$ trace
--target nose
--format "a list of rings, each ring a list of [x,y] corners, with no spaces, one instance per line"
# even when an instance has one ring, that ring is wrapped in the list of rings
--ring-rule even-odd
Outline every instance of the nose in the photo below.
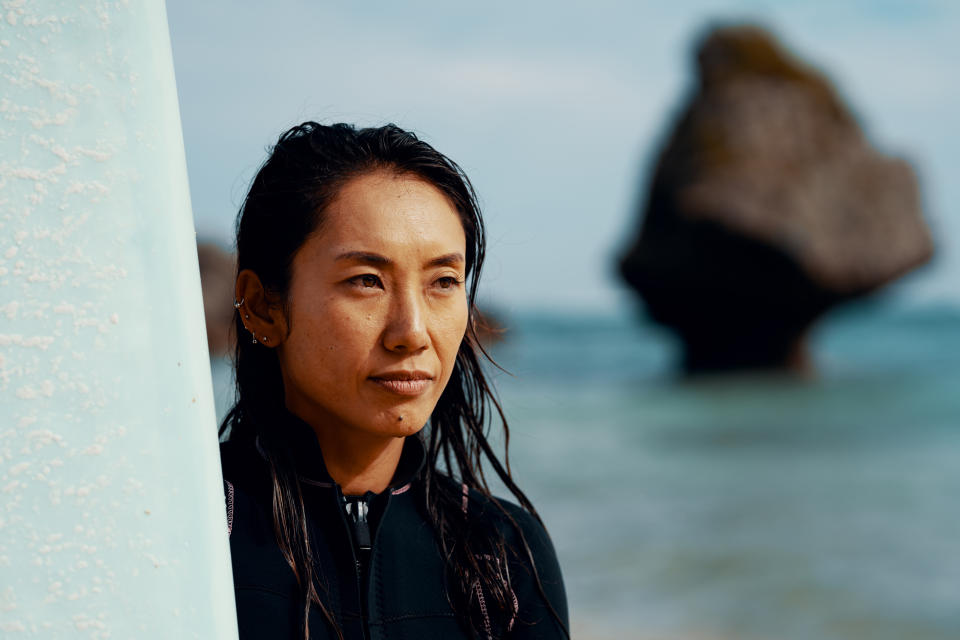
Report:
[[[413,291],[397,297],[392,301],[389,320],[383,335],[383,344],[387,350],[398,353],[416,353],[426,348],[429,341],[426,323],[426,311],[424,307],[424,301]]]

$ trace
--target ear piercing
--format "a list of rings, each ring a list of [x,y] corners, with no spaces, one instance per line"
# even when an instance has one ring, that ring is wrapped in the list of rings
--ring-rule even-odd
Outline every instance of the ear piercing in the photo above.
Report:
[[[258,341],[255,333],[251,331],[252,340],[252,344],[257,344]],[[260,341],[265,344],[269,341],[267,336],[261,336],[261,337]],[[250,331],[249,329],[246,330]]]
[[[245,297],[241,297],[241,300],[234,300],[233,305],[235,309],[239,310],[245,301]],[[252,344],[257,344],[257,339],[255,333],[251,331],[245,325],[244,328],[251,332],[252,340]],[[262,343],[266,344],[268,341],[268,336],[262,336],[261,339]],[[244,319],[250,320],[250,314],[244,313]]]
[[[234,300],[233,305],[235,309],[239,310],[239,309],[244,303],[245,299],[246,298],[242,296],[240,300]],[[249,319],[250,317],[249,313],[245,313],[244,316],[245,319]]]

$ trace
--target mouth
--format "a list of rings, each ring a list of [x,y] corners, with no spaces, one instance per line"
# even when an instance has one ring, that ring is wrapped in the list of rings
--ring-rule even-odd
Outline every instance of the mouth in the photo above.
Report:
[[[421,395],[433,382],[433,376],[423,371],[393,371],[376,374],[368,378],[382,388],[398,395],[409,396]]]

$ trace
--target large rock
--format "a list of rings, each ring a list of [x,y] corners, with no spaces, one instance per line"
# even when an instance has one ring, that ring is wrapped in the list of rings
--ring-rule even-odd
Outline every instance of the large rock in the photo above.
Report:
[[[928,260],[932,254],[931,236],[923,219],[916,177],[907,162],[879,155],[867,142],[856,121],[827,80],[783,51],[769,34],[752,26],[718,28],[707,35],[698,51],[699,84],[661,153],[646,201],[639,236],[621,261],[622,276],[643,298],[653,319],[678,331],[686,346],[685,365],[690,370],[804,367],[807,361],[804,338],[811,323],[832,306],[875,290]]]

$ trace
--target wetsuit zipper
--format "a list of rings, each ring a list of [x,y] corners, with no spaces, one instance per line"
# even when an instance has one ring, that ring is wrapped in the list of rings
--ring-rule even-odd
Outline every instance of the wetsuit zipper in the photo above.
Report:
[[[363,635],[365,639],[370,637],[368,625],[368,608],[367,595],[368,591],[367,576],[369,569],[371,546],[369,515],[369,504],[367,496],[343,496],[343,507],[351,527],[351,538],[353,545],[356,575],[360,600],[360,613]]]

